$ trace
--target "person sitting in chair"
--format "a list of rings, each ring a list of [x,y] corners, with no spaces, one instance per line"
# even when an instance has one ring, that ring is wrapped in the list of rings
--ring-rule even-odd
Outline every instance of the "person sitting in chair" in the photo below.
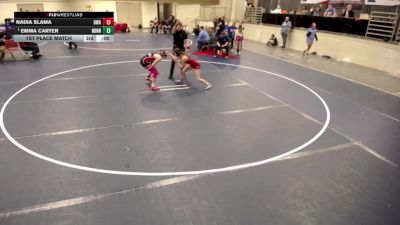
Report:
[[[198,51],[202,51],[204,48],[204,46],[208,45],[210,42],[210,37],[208,33],[204,28],[203,26],[200,27],[200,31],[197,41],[197,49]]]
[[[6,50],[5,43],[4,39],[3,38],[5,35],[3,31],[1,29],[0,32],[0,61],[2,61],[4,59]]]
[[[33,59],[39,59],[42,55],[40,53],[39,47],[37,43],[31,42],[20,42],[19,45],[22,50],[27,51],[31,51],[31,53],[29,57]]]
[[[230,53],[229,45],[230,43],[225,31],[222,31],[220,36],[218,37],[217,46],[215,50],[214,58],[215,57],[217,57],[218,52],[223,49],[227,50],[226,51],[226,55],[225,58],[229,58],[229,51]]]
[[[156,17],[153,22],[150,33],[153,33],[154,28],[155,29],[155,33],[158,34],[160,24],[161,24],[157,17]]]

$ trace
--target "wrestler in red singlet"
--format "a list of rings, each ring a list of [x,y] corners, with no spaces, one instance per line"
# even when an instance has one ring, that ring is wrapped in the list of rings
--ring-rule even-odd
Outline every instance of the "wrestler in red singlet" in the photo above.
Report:
[[[141,58],[140,63],[140,64],[150,72],[150,75],[145,79],[150,82],[151,82],[151,86],[150,87],[152,91],[159,91],[160,89],[156,84],[156,79],[159,74],[158,70],[156,69],[155,65],[163,59],[161,58],[163,58],[167,57],[167,53],[165,50],[161,50],[160,53],[161,54],[149,53],[147,54]]]
[[[181,49],[177,48],[178,49],[174,49],[174,55],[170,54],[170,55],[175,61],[180,60],[181,74],[179,80],[174,81],[177,83],[182,83],[182,81],[186,76],[186,72],[190,70],[194,70],[196,80],[201,83],[205,84],[205,88],[203,88],[207,90],[211,89],[212,85],[207,81],[206,80],[201,78],[201,73],[200,66],[199,62],[191,58],[182,51]]]

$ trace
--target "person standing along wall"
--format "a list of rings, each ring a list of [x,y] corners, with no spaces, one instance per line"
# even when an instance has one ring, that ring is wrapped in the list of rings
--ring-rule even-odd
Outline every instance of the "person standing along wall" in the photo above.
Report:
[[[285,21],[282,23],[281,28],[281,32],[283,44],[281,47],[284,48],[286,47],[287,38],[290,31],[292,27],[292,24],[290,20],[289,21],[289,17],[285,17]]]

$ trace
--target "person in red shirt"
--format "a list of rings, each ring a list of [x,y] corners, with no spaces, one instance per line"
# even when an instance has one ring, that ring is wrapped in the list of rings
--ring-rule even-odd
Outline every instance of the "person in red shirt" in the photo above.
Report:
[[[156,67],[155,67],[157,63],[161,61],[162,59],[167,57],[168,53],[167,51],[161,49],[160,54],[152,53],[148,53],[144,56],[141,58],[140,63],[143,67],[149,71],[150,73],[146,79],[146,80],[150,82],[150,89],[153,91],[159,91],[160,89],[156,84],[156,79],[159,74],[159,73]]]
[[[205,85],[205,90],[207,90],[211,89],[212,85],[207,81],[206,80],[201,78],[201,74],[200,63],[197,61],[191,58],[187,55],[185,53],[182,49],[178,48],[174,48],[174,55],[170,54],[170,55],[174,61],[180,61],[180,64],[181,72],[179,80],[175,80],[176,83],[182,83],[182,80],[186,78],[186,72],[191,71],[189,70],[194,70],[195,78],[197,81]]]

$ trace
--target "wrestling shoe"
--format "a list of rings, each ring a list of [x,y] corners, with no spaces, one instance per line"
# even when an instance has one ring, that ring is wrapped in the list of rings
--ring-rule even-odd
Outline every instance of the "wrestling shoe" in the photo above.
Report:
[[[160,87],[156,86],[154,86],[150,88],[152,92],[153,91],[160,91]]]

